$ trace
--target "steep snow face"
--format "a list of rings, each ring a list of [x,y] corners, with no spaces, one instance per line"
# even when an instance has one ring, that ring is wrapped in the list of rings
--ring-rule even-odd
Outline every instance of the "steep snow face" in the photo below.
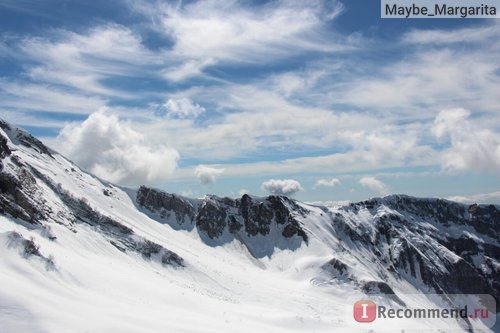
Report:
[[[144,187],[134,190],[121,188],[90,175],[25,132],[0,121],[0,286],[0,325],[2,332],[124,331],[129,332],[256,332],[353,331],[350,298],[365,298],[371,294],[390,294],[398,302],[419,305],[435,302],[426,298],[422,292],[487,293],[499,298],[499,209],[495,206],[466,206],[443,200],[392,196],[349,205],[329,208],[300,203],[281,196],[262,198],[247,196],[237,199],[208,196],[202,199],[191,199]],[[420,320],[400,322],[395,320],[393,329],[410,331],[433,325]],[[460,329],[458,322],[450,327]]]

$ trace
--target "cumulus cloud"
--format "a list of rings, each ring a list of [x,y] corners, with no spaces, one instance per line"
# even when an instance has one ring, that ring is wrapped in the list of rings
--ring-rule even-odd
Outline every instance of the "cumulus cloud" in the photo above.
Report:
[[[195,176],[200,180],[201,184],[206,185],[211,184],[216,182],[216,177],[223,173],[225,169],[221,168],[216,168],[203,165],[198,165],[200,166],[197,166],[194,172]]]
[[[279,195],[291,196],[300,191],[303,191],[303,189],[298,181],[291,179],[278,180],[274,179],[270,179],[270,180],[263,182],[261,188],[263,190],[272,194]]]
[[[179,155],[177,151],[164,145],[151,145],[142,134],[136,131],[127,123],[122,121],[114,114],[104,108],[90,115],[83,123],[74,123],[66,125],[60,132],[58,139],[62,152],[83,167],[98,176],[107,180],[124,185],[135,185],[146,184],[166,179],[176,168]]]
[[[332,179],[320,179],[316,181],[315,186],[318,187],[322,186],[325,187],[333,187],[337,186],[341,184],[341,182],[339,179],[335,178],[330,178]]]
[[[359,180],[359,184],[360,184],[365,187],[377,192],[381,195],[386,195],[390,192],[388,186],[381,181],[375,178],[376,177],[366,176],[368,177],[364,177]]]
[[[167,112],[167,115],[171,117],[184,119],[185,118],[195,118],[199,116],[205,112],[205,108],[194,102],[188,98],[183,98],[179,99],[169,99],[164,105]]]
[[[500,135],[488,129],[478,127],[469,119],[470,115],[469,111],[462,109],[450,109],[441,111],[436,117],[432,128],[432,132],[436,138],[449,141],[449,147],[442,152],[441,160],[442,166],[445,170],[452,170],[461,171],[466,170],[489,171],[494,171],[498,172],[500,169]]]

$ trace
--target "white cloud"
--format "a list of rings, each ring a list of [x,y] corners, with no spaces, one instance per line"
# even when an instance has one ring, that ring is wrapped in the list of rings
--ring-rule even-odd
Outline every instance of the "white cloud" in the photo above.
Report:
[[[394,49],[396,59],[359,62],[359,53],[349,53],[351,46],[361,44],[348,41],[349,36],[338,36],[329,23],[340,11],[339,3],[320,0],[311,2],[269,1],[262,5],[250,6],[248,1],[209,1],[195,2],[134,2],[138,6],[149,7],[148,15],[169,44],[149,49],[142,40],[144,23],[127,27],[114,24],[102,24],[79,33],[63,30],[51,31],[43,37],[21,39],[16,48],[9,42],[10,54],[19,54],[25,71],[19,79],[0,79],[0,99],[6,111],[24,110],[31,115],[38,111],[87,114],[107,104],[134,105],[153,104],[169,113],[167,117],[154,117],[154,112],[136,107],[123,107],[119,116],[132,120],[143,117],[149,120],[134,123],[134,130],[157,142],[168,142],[189,158],[195,157],[208,163],[225,163],[224,176],[264,175],[269,178],[284,174],[316,172],[325,176],[366,170],[378,178],[372,169],[436,166],[442,161],[443,168],[453,170],[493,170],[498,164],[498,139],[500,96],[500,66],[495,57],[498,53],[498,24],[453,30],[414,31],[389,46]],[[482,118],[464,116],[434,123],[435,111],[457,105],[478,111]],[[130,85],[131,77],[150,81],[160,79],[178,81],[195,76],[203,84],[170,85],[144,92],[141,80]],[[258,76],[251,73],[243,80],[231,68],[257,68]],[[314,57],[304,57],[299,69],[285,59],[309,53]],[[195,166],[177,171],[173,177],[193,177]],[[474,47],[461,47],[462,40],[475,38]],[[214,113],[195,120],[209,104]],[[204,177],[198,171],[200,180],[209,183],[221,173]],[[293,69],[282,72],[284,66],[272,67],[279,62],[289,64]],[[438,136],[447,147],[443,152],[435,143]],[[36,126],[36,120],[25,116],[23,123]],[[363,46],[377,47],[373,41],[363,40]],[[284,152],[294,158],[274,160]],[[270,69],[268,78],[260,74],[263,67]],[[37,115],[46,124],[62,125]],[[456,129],[467,123],[465,133],[457,133]],[[236,164],[244,155],[250,163]],[[471,162],[475,157],[481,162],[477,167]],[[211,73],[235,74],[210,77]],[[478,126],[482,120],[490,129]],[[379,40],[381,47],[387,47],[386,41]],[[306,150],[309,157],[299,157]],[[331,54],[341,49],[347,52]]]
[[[343,11],[343,5],[338,1],[319,0],[311,2],[271,1],[261,5],[248,5],[240,1],[230,0],[228,1],[208,1],[188,2],[177,4],[159,2],[147,4],[132,1],[128,2],[132,11],[138,12],[151,19],[151,28],[173,40],[173,46],[167,55],[177,64],[172,64],[162,72],[165,77],[176,81],[202,74],[205,67],[222,62],[259,63],[269,62],[306,52],[330,52],[350,48],[350,41],[339,36],[333,44],[331,37],[334,32],[326,25]]]
[[[368,177],[364,177],[359,180],[359,184],[372,190],[377,192],[377,193],[381,195],[385,195],[389,194],[389,190],[388,186],[381,181],[375,178],[376,177],[366,176]]]
[[[215,59],[209,58],[210,59],[198,60],[189,60],[184,62],[180,64],[174,65],[164,69],[161,72],[162,77],[168,80],[173,81],[181,81],[192,77],[199,76],[203,76],[203,69],[208,66],[216,63]]]
[[[450,200],[465,203],[471,204],[472,203],[483,203],[487,204],[491,203],[496,204],[500,204],[500,191],[495,191],[497,192],[486,193],[482,193],[470,195],[451,196],[446,199]]]
[[[462,109],[451,109],[442,111],[436,116],[432,130],[433,134],[439,139],[449,139],[449,147],[442,152],[441,161],[443,168],[447,170],[471,170],[500,172],[500,137],[499,133],[478,126],[469,119],[470,115],[469,111]]]
[[[238,191],[239,196],[243,196],[245,194],[249,194],[250,192],[250,191],[246,189],[242,189]]]
[[[154,124],[164,132],[158,135],[164,136],[168,142],[176,142],[176,147],[181,150],[184,156],[193,156],[214,159],[220,159],[272,149],[283,149],[289,147],[307,147],[310,152],[316,149],[329,149],[340,146],[368,151],[372,149],[378,151],[371,154],[367,154],[367,158],[377,159],[383,162],[390,156],[395,159],[410,161],[420,158],[426,148],[419,146],[418,137],[423,132],[418,124],[405,125],[389,127],[383,118],[365,114],[341,112],[294,103],[271,91],[251,85],[234,85],[216,88],[190,91],[198,99],[215,104],[218,110],[223,110],[209,124],[193,126],[189,123],[174,122],[170,119]],[[224,109],[233,111],[225,114]],[[377,157],[379,153],[385,155]]]
[[[14,110],[19,110],[35,112],[49,112],[79,114],[90,114],[94,110],[99,108],[105,106],[106,102],[105,100],[96,96],[90,96],[80,93],[72,92],[58,87],[41,84],[36,84],[0,79],[0,98],[2,101],[2,107]]]
[[[238,177],[252,175],[272,175],[306,173],[328,174],[333,172],[351,173],[354,171],[368,171],[383,168],[392,168],[410,166],[427,166],[436,165],[438,154],[429,147],[425,146],[415,146],[411,150],[409,146],[401,150],[395,150],[389,155],[385,150],[377,151],[355,149],[344,153],[337,153],[326,155],[322,155],[311,157],[303,157],[274,161],[257,162],[240,164],[236,163],[228,163],[224,165],[226,175]],[[193,170],[189,168],[183,168],[176,171],[175,177],[181,179],[186,179],[191,177]],[[397,143],[398,136],[391,139]],[[398,139],[403,141],[406,139]]]
[[[257,7],[245,7],[236,1],[203,1],[185,5],[181,8],[177,7],[167,7],[163,23],[167,33],[175,38],[176,42],[174,48],[177,53],[185,56],[209,58],[211,57],[249,59],[280,53],[279,47],[286,48],[289,52],[293,47],[297,50],[307,48],[324,49],[325,47],[307,40],[304,34],[316,28],[339,14],[341,10],[341,3],[334,3],[327,9],[327,1],[317,1],[310,4],[294,4],[290,1],[272,2],[265,6]]]
[[[162,77],[158,70],[164,62],[161,52],[154,52],[143,46],[140,36],[129,28],[114,24],[103,24],[92,28],[82,34],[64,30],[52,30],[41,37],[26,37],[12,42],[9,55],[12,61],[20,61],[25,72],[14,79],[0,79],[0,97],[3,107],[18,110],[37,112],[47,112],[88,114],[108,104],[110,98],[132,99],[138,96],[143,99],[146,94],[137,90],[124,87],[116,88],[117,79],[136,77]]]
[[[223,173],[225,169],[221,168],[210,167],[205,165],[198,165],[194,171],[195,176],[200,180],[201,184],[206,185],[211,184],[216,182],[216,178]]]
[[[305,202],[305,203],[318,206],[322,206],[330,208],[334,208],[343,206],[347,206],[353,202],[349,200],[339,200],[337,201],[311,201]]]
[[[21,52],[36,64],[27,68],[27,75],[34,81],[61,85],[89,93],[109,96],[130,97],[129,93],[110,88],[102,83],[106,78],[125,76],[129,77],[142,76],[148,73],[154,76],[155,72],[151,69],[152,65],[160,65],[162,61],[160,56],[144,47],[140,37],[130,29],[120,25],[110,24],[95,27],[86,34],[80,34],[62,30],[48,38],[32,37],[24,39],[19,46]]]
[[[125,185],[136,185],[153,183],[167,178],[176,168],[179,155],[177,151],[164,145],[151,145],[142,134],[136,131],[127,123],[120,121],[117,116],[102,109],[90,115],[83,123],[74,123],[66,125],[61,131],[58,138],[59,146],[65,154],[84,168],[98,176],[113,182]]]
[[[316,181],[315,186],[318,187],[322,186],[327,187],[333,187],[337,186],[341,184],[341,182],[339,179],[335,178],[330,178],[332,179],[320,179]]]
[[[374,69],[375,74],[368,77],[357,76],[334,91],[334,97],[341,101],[358,107],[369,108],[385,112],[389,109],[401,115],[405,115],[415,118],[416,109],[420,118],[430,115],[433,109],[459,104],[472,108],[482,108],[492,111],[500,106],[500,100],[497,94],[492,93],[500,88],[499,64],[493,60],[492,54],[497,53],[488,48],[481,47],[473,51],[469,50],[465,52],[451,49],[433,49],[416,52],[406,59]],[[469,71],[462,70],[472,65],[475,70]]]
[[[329,73],[322,68],[319,69],[313,68],[307,70],[292,72],[288,72],[280,74],[272,75],[269,80],[272,87],[278,92],[287,97],[291,97],[295,94],[299,94],[301,95],[311,93],[311,88],[315,87],[316,83]]]
[[[268,192],[272,194],[279,195],[291,196],[300,191],[303,191],[303,189],[298,181],[291,179],[278,180],[276,179],[270,179],[270,180],[263,182],[261,187],[263,191]]]
[[[499,25],[494,19],[493,22],[488,22],[488,24],[483,26],[469,28],[471,27],[451,30],[442,30],[438,29],[426,30],[413,30],[403,36],[403,41],[412,44],[437,44],[439,45],[455,43],[479,43],[484,42],[493,43],[498,40],[500,33]]]
[[[180,99],[168,99],[164,106],[167,111],[167,115],[171,117],[178,118],[195,118],[199,116],[206,111],[205,108],[194,102],[188,98],[182,98]]]

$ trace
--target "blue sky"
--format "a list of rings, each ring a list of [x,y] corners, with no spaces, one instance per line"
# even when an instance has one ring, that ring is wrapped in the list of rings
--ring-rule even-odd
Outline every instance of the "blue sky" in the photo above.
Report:
[[[145,184],[195,197],[208,193],[223,195],[282,193],[307,201],[357,200],[394,193],[500,203],[500,26],[497,19],[380,19],[380,1],[186,1],[56,1],[8,0],[0,2],[0,116],[31,131],[52,147],[99,176],[124,185]]]

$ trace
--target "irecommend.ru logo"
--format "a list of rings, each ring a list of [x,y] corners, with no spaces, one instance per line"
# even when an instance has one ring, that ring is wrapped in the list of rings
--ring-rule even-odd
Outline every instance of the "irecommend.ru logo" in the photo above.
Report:
[[[368,300],[361,300],[354,303],[353,310],[354,319],[358,322],[366,323],[369,322],[373,322],[376,318],[376,314],[377,308],[376,304],[372,301]]]

